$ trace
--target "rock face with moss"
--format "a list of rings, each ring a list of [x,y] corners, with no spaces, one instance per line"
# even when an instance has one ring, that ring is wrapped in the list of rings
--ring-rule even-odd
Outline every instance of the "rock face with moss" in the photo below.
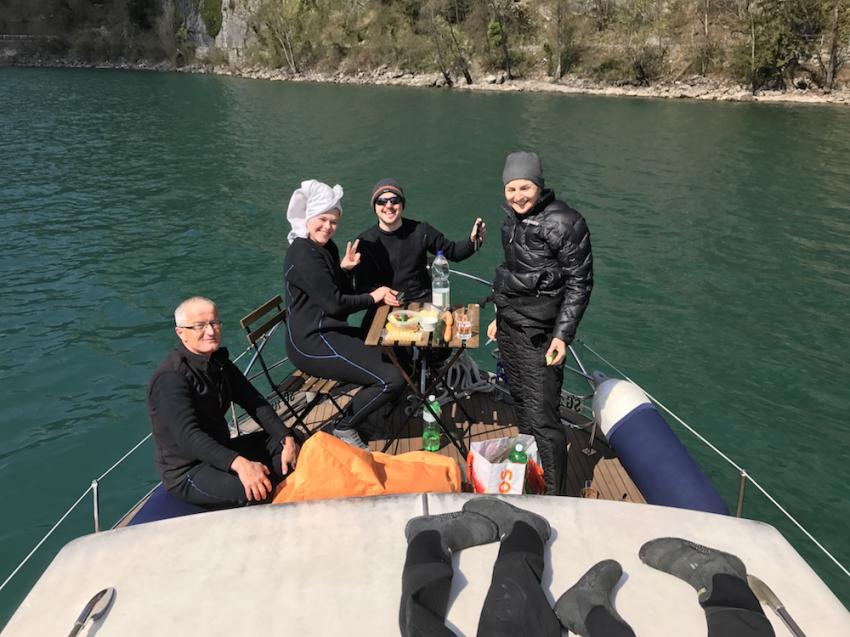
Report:
[[[244,62],[244,54],[247,49],[257,45],[256,36],[253,28],[253,20],[261,4],[261,0],[242,0],[238,2],[234,0],[226,0],[220,2],[222,11],[220,31],[215,35],[215,46],[227,53],[228,64],[239,65]]]
[[[752,91],[763,89],[815,89],[828,91],[847,83],[846,61],[850,58],[850,0],[614,0],[75,0],[72,10],[67,0],[6,0],[0,8],[0,33],[46,37],[35,46],[38,55],[81,62],[163,61],[180,66],[197,62],[234,67],[238,72],[251,73],[277,69],[291,76],[315,74],[361,77],[382,68],[439,78],[433,83],[444,86],[510,82],[519,79],[573,84],[585,82],[622,88],[689,83],[695,93],[702,89],[689,78],[747,86]]]

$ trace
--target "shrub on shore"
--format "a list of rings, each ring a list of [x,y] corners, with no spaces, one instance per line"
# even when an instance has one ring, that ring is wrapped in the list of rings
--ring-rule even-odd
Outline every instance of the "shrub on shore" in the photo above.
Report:
[[[449,85],[459,81],[471,83],[483,74],[517,78],[588,78],[609,83],[647,85],[693,75],[748,84],[753,90],[791,87],[803,83],[829,90],[843,82],[842,71],[850,54],[850,0],[225,0],[76,0],[71,11],[66,0],[9,0],[0,10],[0,33],[23,32],[61,36],[68,57],[90,62],[142,58],[190,63],[197,45],[208,49],[229,19],[228,41],[243,28],[242,43],[222,57],[297,74],[311,71],[355,73],[390,67],[416,72],[439,73]]]

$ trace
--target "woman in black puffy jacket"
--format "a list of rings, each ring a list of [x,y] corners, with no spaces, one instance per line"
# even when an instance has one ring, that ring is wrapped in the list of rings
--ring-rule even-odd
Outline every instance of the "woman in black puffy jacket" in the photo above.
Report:
[[[497,340],[514,402],[520,432],[535,435],[542,466],[547,494],[562,495],[567,492],[567,454],[565,432],[558,413],[566,348],[572,341],[589,300],[593,284],[590,232],[581,214],[556,198],[554,191],[545,188],[541,164],[535,152],[517,152],[508,155],[503,172],[505,218],[500,232],[506,260],[497,268],[493,288],[498,318],[488,326],[488,336]]]

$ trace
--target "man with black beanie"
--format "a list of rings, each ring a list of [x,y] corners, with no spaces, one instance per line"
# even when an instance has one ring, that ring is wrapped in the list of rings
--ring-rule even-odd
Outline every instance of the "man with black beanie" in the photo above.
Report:
[[[362,258],[354,271],[356,288],[363,291],[386,285],[403,295],[403,302],[419,302],[430,301],[431,284],[427,266],[427,256],[441,251],[449,261],[462,261],[468,258],[479,248],[486,234],[485,225],[480,217],[475,220],[468,239],[457,241],[450,240],[428,223],[402,217],[406,202],[403,188],[396,179],[386,178],[377,182],[373,188],[370,202],[379,222],[359,235],[358,246]]]

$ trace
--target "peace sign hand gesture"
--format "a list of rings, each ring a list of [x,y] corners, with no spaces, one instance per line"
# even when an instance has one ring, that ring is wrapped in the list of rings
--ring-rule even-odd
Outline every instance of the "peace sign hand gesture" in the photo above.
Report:
[[[345,270],[350,270],[360,264],[361,256],[358,251],[359,239],[357,239],[352,246],[351,242],[347,242],[345,254],[340,263],[341,268]]]

